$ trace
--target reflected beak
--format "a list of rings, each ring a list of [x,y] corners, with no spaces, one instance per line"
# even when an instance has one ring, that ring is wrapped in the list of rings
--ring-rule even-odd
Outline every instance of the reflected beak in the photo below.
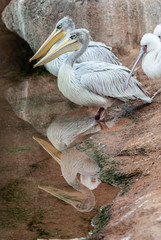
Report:
[[[33,57],[29,59],[30,62],[40,57],[46,53],[57,41],[61,39],[65,36],[66,36],[67,32],[65,32],[65,31],[61,29],[61,30],[54,29],[54,30],[51,34],[42,45],[38,50]]]
[[[34,68],[45,64],[55,59],[61,55],[68,52],[75,51],[79,49],[80,49],[81,46],[79,42],[75,39],[73,40],[69,38],[66,39],[54,49],[50,52],[38,62],[33,66]]]
[[[133,66],[132,70],[131,70],[129,75],[124,84],[124,89],[125,91],[128,87],[131,77],[132,76],[135,69],[137,65],[143,56],[145,52],[144,46],[143,48],[142,46],[138,57],[134,65]]]
[[[54,196],[71,205],[74,207],[75,207],[80,204],[81,204],[81,200],[83,199],[83,195],[79,194],[79,192],[76,192],[76,191],[72,193],[73,192],[68,192],[64,190],[58,189],[54,187],[46,186],[38,186],[38,188],[43,190]]]
[[[60,166],[61,160],[62,152],[58,151],[52,144],[45,140],[37,137],[33,136],[33,139],[36,141],[49,153],[58,163]]]

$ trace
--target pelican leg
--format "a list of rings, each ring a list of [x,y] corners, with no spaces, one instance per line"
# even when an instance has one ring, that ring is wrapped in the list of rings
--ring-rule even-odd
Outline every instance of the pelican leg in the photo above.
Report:
[[[95,116],[95,120],[98,121],[100,120],[101,113],[105,110],[104,108],[100,107],[96,115]]]
[[[96,121],[99,122],[105,122],[106,121],[106,117],[108,112],[108,108],[104,109],[104,107],[102,111],[104,110],[104,112],[102,118],[100,118]]]

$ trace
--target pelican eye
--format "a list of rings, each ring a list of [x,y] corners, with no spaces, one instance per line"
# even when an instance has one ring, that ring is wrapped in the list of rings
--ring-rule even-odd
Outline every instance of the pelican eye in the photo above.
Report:
[[[76,34],[74,34],[69,37],[73,40],[74,39],[76,39]]]
[[[62,27],[62,24],[58,24],[60,25],[57,25],[57,29],[59,29],[59,31]]]

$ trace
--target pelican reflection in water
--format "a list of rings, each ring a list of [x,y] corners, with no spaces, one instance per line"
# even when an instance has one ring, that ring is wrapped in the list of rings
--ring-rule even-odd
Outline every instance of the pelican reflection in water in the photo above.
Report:
[[[75,25],[71,18],[67,17],[64,17],[57,23],[55,28],[53,32],[51,34],[30,60],[31,61],[36,59],[40,57],[48,51],[49,51],[49,54],[53,49],[53,48],[57,46],[69,35],[71,31],[75,29]],[[120,66],[120,62],[116,59],[118,58],[111,52],[111,47],[106,46],[104,43],[98,42],[90,41],[87,49],[82,56],[81,56],[75,61],[78,63],[89,61],[101,61],[115,64]],[[52,74],[56,76],[58,76],[58,72],[62,63],[66,60],[70,53],[66,53],[51,61],[45,64],[46,69]]]
[[[95,196],[91,190],[97,188],[101,181],[98,179],[99,173],[99,168],[97,164],[89,157],[83,152],[78,151],[75,146],[75,140],[79,142],[82,138],[82,137],[86,138],[90,135],[100,131],[102,129],[94,120],[91,124],[91,121],[88,117],[79,121],[70,122],[66,121],[58,123],[52,123],[49,127],[47,131],[47,135],[50,142],[43,139],[36,137],[32,137],[59,163],[61,168],[62,174],[68,184],[74,188],[77,192],[69,192],[52,187],[48,186],[39,186],[39,188],[70,204],[74,207],[79,211],[84,212],[89,212],[94,208],[95,204]],[[69,146],[73,142],[74,146]],[[54,145],[56,145],[59,150],[56,149]],[[79,191],[82,194],[78,194]]]
[[[46,64],[54,59],[67,52],[73,51],[63,63],[59,69],[58,78],[58,87],[64,96],[76,104],[83,106],[96,106],[100,108],[95,116],[95,121],[104,121],[106,116],[107,110],[110,106],[116,105],[120,103],[120,101],[127,102],[125,101],[140,99],[147,102],[151,102],[152,100],[141,87],[141,84],[135,79],[137,78],[132,77],[128,88],[125,92],[124,89],[123,84],[129,75],[130,71],[129,69],[123,66],[111,64],[106,62],[98,62],[94,61],[84,62],[77,64],[75,63],[78,58],[85,52],[88,46],[90,38],[89,32],[85,29],[78,29],[72,31],[66,39],[43,58],[37,63],[33,66],[35,67]],[[101,117],[102,112],[103,112],[103,116]]]

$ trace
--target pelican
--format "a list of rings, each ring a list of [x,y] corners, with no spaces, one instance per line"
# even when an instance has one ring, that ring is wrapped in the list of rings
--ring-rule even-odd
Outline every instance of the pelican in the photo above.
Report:
[[[67,39],[66,39],[58,46],[49,53],[37,63],[36,63],[34,67],[42,65],[58,57],[63,53],[75,50],[63,63],[60,68],[58,76],[58,87],[64,96],[76,104],[86,106],[96,106],[100,108],[95,116],[95,121],[104,121],[107,111],[107,109],[113,105],[117,105],[121,101],[125,102],[131,100],[140,99],[147,102],[151,102],[152,100],[141,87],[141,85],[133,76],[132,78],[128,90],[124,92],[123,85],[124,82],[128,76],[130,70],[124,66],[116,65],[104,62],[96,62],[92,61],[75,64],[75,62],[85,51],[87,49],[90,37],[88,30],[84,29],[78,29],[72,31]],[[100,116],[103,111],[103,117]]]
[[[74,147],[68,149],[63,152],[61,152],[55,148],[52,144],[45,140],[37,137],[32,138],[37,141],[59,164],[61,167],[62,174],[66,181],[71,186],[76,190],[82,193],[84,195],[79,195],[76,193],[67,192],[54,187],[44,186],[39,186],[39,188],[49,193],[66,202],[71,205],[79,211],[82,212],[90,212],[94,208],[95,204],[95,196],[91,190],[97,188],[101,181],[98,178],[99,168],[94,161],[82,152],[78,152]],[[79,179],[78,173],[81,177]]]
[[[161,42],[161,24],[158,24],[155,28],[153,32],[153,34],[154,34],[159,37],[159,38]]]
[[[64,38],[66,38],[71,31],[75,29],[75,25],[71,18],[70,18],[66,16],[67,17],[65,17],[58,21],[54,30],[51,34],[35,54],[29,61],[35,60],[43,55],[48,51],[50,52],[54,49],[53,48],[60,44]],[[112,63],[118,65],[122,64],[117,60],[117,58],[111,51],[111,47],[106,46],[104,43],[98,42],[90,41],[87,49],[85,53],[76,60],[77,64],[78,63],[89,61],[102,61]],[[52,74],[56,76],[58,76],[58,72],[60,67],[65,59],[67,59],[67,58],[70,53],[67,53],[61,56],[60,56],[56,59],[46,64],[45,63],[45,68]]]
[[[73,187],[76,191],[73,193],[58,189],[53,187],[47,186],[39,186],[39,188],[70,204],[74,207],[79,211],[83,212],[87,212],[92,210],[95,204],[95,197],[92,190],[98,187],[101,182],[98,178],[99,172],[99,168],[97,164],[89,157],[85,153],[77,151],[75,147],[77,143],[79,143],[84,140],[96,133],[101,131],[101,126],[92,119],[85,117],[80,119],[74,118],[67,119],[67,118],[60,120],[59,118],[50,124],[47,130],[47,137],[50,142],[38,137],[33,137],[52,157],[60,165],[63,176],[69,185]]]
[[[158,37],[155,35],[151,33],[146,33],[142,38],[140,43],[141,47],[139,55],[129,75],[124,84],[124,87],[126,90],[128,86],[132,75],[136,66],[142,57],[143,57],[142,64],[142,68],[145,74],[150,78],[160,78],[161,76],[161,43]]]

